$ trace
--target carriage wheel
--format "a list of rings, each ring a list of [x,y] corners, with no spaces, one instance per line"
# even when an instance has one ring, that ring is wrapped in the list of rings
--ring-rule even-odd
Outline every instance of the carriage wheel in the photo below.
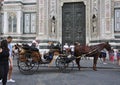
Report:
[[[72,60],[70,63],[65,63],[67,62],[63,59],[65,58],[61,58],[59,57],[57,58],[55,63],[57,68],[60,68],[58,69],[62,72],[70,72],[72,69],[73,71],[74,63]]]
[[[38,69],[39,65],[39,62],[34,62],[30,53],[25,53],[27,54],[23,55],[26,59],[26,61],[22,61],[18,59],[20,58],[18,58],[17,63],[19,69],[21,73],[30,75],[31,74],[35,73]]]
[[[66,68],[66,64],[62,58],[58,57],[56,60],[56,67],[58,67],[61,72],[65,72]]]
[[[65,69],[69,72],[73,70],[74,66],[74,62],[72,61],[69,63],[67,63],[67,68]]]

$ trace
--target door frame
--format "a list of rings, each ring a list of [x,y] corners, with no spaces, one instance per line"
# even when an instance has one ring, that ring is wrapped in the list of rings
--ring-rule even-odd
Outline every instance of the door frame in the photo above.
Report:
[[[85,19],[86,22],[86,26],[85,24],[86,29],[85,27],[86,31],[86,39],[85,37],[86,41],[85,39],[87,45],[91,39],[90,35],[91,37],[90,32],[90,21],[91,17],[90,10],[90,0],[60,0],[56,3],[60,3],[59,4],[57,8],[58,12],[58,17],[57,28],[59,28],[57,32],[58,34],[58,39],[62,44],[62,7],[64,4],[65,3],[78,2],[83,2],[86,7],[85,11],[86,13],[85,17],[86,21]]]
[[[86,32],[85,21],[86,23],[85,19],[86,21],[85,17],[86,13],[85,12],[86,7],[83,2],[72,2],[70,3],[66,3],[63,5],[62,12],[63,12],[62,17],[63,20],[62,21],[62,44],[68,43],[70,46],[70,43],[73,44],[76,42],[80,42],[82,44],[86,44]],[[73,17],[74,20],[77,20],[76,17],[77,19],[76,14],[78,12],[82,12],[82,17],[79,18],[82,18],[83,22],[82,21],[83,25],[82,23],[81,25],[77,30],[76,25],[81,24],[77,22],[75,24],[74,21],[70,20],[73,25],[70,26],[70,27],[74,25],[75,27],[76,28],[73,27],[67,30],[70,30],[68,31],[67,31],[64,26],[65,26],[67,25],[63,25],[64,23],[68,23],[63,19],[67,17],[64,16],[66,16],[66,12],[70,12],[72,14],[71,19]],[[78,35],[79,33],[76,34],[76,31],[79,30],[81,31],[81,36],[83,37],[79,38],[80,39],[74,38],[77,37],[79,36],[80,37],[80,35]],[[66,32],[67,34],[67,32],[71,34],[70,35],[71,39],[69,40],[64,37],[67,37]],[[78,8],[76,8],[77,10],[73,9],[75,8],[70,8],[73,7],[74,5]],[[69,8],[67,7],[67,11],[65,6],[70,6],[69,7]],[[81,6],[82,6],[82,8],[78,7]],[[65,30],[63,30],[64,28]]]

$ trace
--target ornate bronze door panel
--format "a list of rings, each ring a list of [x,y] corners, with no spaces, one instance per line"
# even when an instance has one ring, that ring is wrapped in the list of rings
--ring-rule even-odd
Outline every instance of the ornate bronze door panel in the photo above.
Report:
[[[73,3],[66,3],[63,5],[62,12],[62,44],[68,43],[69,44],[74,44],[74,42],[80,42],[82,44],[86,44],[86,36],[85,21],[86,23],[85,18],[85,7],[84,3],[80,2],[75,3],[77,2]]]

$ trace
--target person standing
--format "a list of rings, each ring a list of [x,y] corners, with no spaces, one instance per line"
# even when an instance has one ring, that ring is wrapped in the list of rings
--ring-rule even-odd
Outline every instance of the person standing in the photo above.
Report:
[[[112,50],[109,54],[110,60],[114,65],[114,50]]]
[[[9,52],[9,67],[8,78],[8,82],[14,82],[16,81],[12,79],[12,75],[13,67],[13,62],[12,51],[12,47],[11,43],[12,41],[12,37],[10,36],[7,37],[8,47],[10,51]]]
[[[71,46],[70,44],[71,54],[74,55],[74,45],[72,44]]]
[[[99,57],[103,59],[103,64],[107,64],[106,61],[106,50],[104,48],[101,52],[100,56]]]
[[[40,49],[39,48],[38,43],[35,39],[34,41],[33,39],[31,47],[36,48]]]
[[[7,40],[2,40],[1,42],[0,55],[0,79],[2,83],[2,85],[6,85],[7,81],[7,77],[9,68],[9,62],[8,64],[9,56],[9,50]]]
[[[68,43],[64,43],[66,44],[63,46],[63,50],[65,53],[68,48],[69,48]]]
[[[118,51],[117,54],[117,63],[120,67],[120,51]]]
[[[17,44],[13,46],[13,52],[12,50],[13,56],[13,60],[16,56],[17,59],[19,52],[19,47],[18,46],[20,45]]]

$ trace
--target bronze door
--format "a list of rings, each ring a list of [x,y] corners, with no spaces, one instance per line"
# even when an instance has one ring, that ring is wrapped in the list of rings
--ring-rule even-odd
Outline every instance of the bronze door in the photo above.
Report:
[[[66,43],[70,44],[74,44],[74,42],[80,42],[82,44],[86,44],[86,36],[85,21],[86,23],[85,18],[85,6],[83,2],[77,2],[73,3],[65,3],[62,8],[62,44],[64,45]]]

